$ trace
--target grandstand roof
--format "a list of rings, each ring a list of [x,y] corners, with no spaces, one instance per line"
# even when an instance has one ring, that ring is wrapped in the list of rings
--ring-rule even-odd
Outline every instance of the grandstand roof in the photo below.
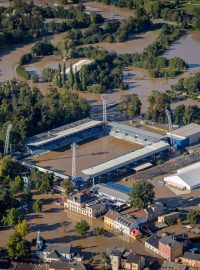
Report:
[[[154,141],[158,141],[162,139],[163,137],[163,136],[156,133],[151,132],[139,129],[139,128],[132,127],[127,125],[120,124],[116,122],[110,122],[109,125],[110,126],[114,128],[123,130],[131,133],[136,134],[140,136],[146,137],[153,140]]]
[[[59,127],[60,128],[53,129],[47,132],[39,134],[28,139],[27,144],[29,146],[39,147],[40,146],[57,140],[68,136],[96,126],[102,123],[101,121],[92,120],[88,118],[72,123],[71,124]]]
[[[176,172],[178,173],[175,174],[164,178],[164,181],[174,185],[178,187],[183,186],[181,187],[185,187],[190,190],[195,188],[200,187],[200,162],[194,164],[181,169]]]
[[[197,133],[200,133],[200,125],[193,123],[190,124],[185,126],[184,126],[173,131],[167,133],[167,135],[171,135],[177,137],[179,137],[183,139],[191,136]]]
[[[124,155],[108,161],[92,167],[84,170],[83,169],[82,173],[91,177],[95,177],[109,172],[127,165],[134,162],[142,159],[165,150],[169,149],[169,144],[163,141],[160,141],[142,148],[133,152]]]
[[[77,72],[75,71],[79,72],[82,67],[82,66],[92,64],[90,63],[94,62],[94,60],[88,59],[83,59],[81,60],[76,63],[72,65],[72,68],[73,72]],[[66,70],[66,74],[69,74],[70,70],[70,68],[69,66]]]

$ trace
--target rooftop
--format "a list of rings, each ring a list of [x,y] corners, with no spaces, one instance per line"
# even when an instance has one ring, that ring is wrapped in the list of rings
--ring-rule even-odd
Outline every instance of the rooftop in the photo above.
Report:
[[[150,139],[152,139],[152,141],[158,141],[162,139],[163,137],[163,136],[156,133],[151,132],[137,128],[122,124],[120,124],[116,122],[110,122],[109,125],[110,126],[113,128],[114,128],[126,131],[127,132],[139,135],[139,136],[146,137]]]
[[[176,241],[171,237],[167,235],[164,235],[164,236],[160,238],[159,242],[165,245],[172,246],[177,243],[179,242]]]
[[[119,216],[119,213],[110,209],[104,216],[112,220],[117,220]]]
[[[83,203],[89,203],[96,199],[97,198],[93,196],[88,193],[84,192],[78,192],[76,193],[71,193],[68,198],[70,200],[72,200],[82,204]]]
[[[146,146],[142,148],[119,157],[113,159],[87,169],[83,170],[82,173],[91,177],[93,177],[101,175],[113,170],[117,169],[142,159],[165,150],[169,149],[169,144],[163,141],[161,141],[155,143],[151,145]]]
[[[141,256],[140,258],[140,256],[134,253],[130,253],[130,254],[127,259],[127,262],[130,263],[139,263],[140,261]]]
[[[127,192],[120,190],[117,189],[113,187],[108,186],[105,184],[99,184],[95,185],[92,189],[93,192],[101,193],[105,195],[105,197],[112,197],[118,199],[119,201],[123,201],[125,202],[129,200],[129,194]]]
[[[188,268],[184,265],[182,265],[174,262],[164,261],[160,269],[161,270],[185,270]]]
[[[32,137],[27,140],[27,145],[29,146],[38,147],[40,146],[54,141],[65,137],[87,129],[90,128],[94,127],[102,123],[101,121],[92,120],[92,119],[87,118],[70,124],[59,127],[60,128],[53,129],[47,132],[36,135]]]
[[[183,256],[181,256],[192,260],[200,261],[200,254],[188,252],[185,252]]]
[[[173,131],[167,133],[167,135],[171,135],[170,134],[176,137],[179,137],[183,139],[197,133],[200,133],[200,125],[193,123],[190,124],[185,126],[184,126]]]
[[[149,237],[148,237],[146,241],[145,242],[150,245],[157,249],[158,249],[159,237],[157,235],[153,234]]]

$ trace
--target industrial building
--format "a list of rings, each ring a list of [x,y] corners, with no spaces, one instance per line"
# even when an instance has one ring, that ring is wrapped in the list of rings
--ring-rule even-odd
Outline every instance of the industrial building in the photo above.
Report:
[[[116,158],[100,164],[84,170],[81,172],[90,178],[92,178],[97,177],[117,170],[127,166],[134,166],[145,163],[147,161],[154,160],[158,157],[160,157],[165,156],[169,149],[169,144],[163,141],[159,141],[151,145],[146,146],[140,149],[135,151]]]
[[[200,187],[200,162],[196,163],[178,170],[176,174],[171,175],[164,178],[165,183],[178,189],[186,189],[191,190]]]
[[[200,125],[192,123],[188,125],[187,125],[172,131],[167,133],[167,136],[173,139],[173,143],[175,147],[179,148],[183,148],[196,143],[200,142]]]
[[[98,184],[94,186],[93,185],[92,192],[93,192],[99,195],[99,196],[109,200],[112,201],[120,203],[127,203],[129,200],[129,194],[131,191],[131,189],[129,189],[123,186],[113,183],[114,186],[113,186],[108,183],[107,185],[105,184]]]

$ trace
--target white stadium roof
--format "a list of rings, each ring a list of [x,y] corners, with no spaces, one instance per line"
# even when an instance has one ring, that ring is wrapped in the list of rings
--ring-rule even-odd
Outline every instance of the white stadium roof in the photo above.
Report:
[[[178,170],[176,174],[169,176],[164,178],[164,181],[174,186],[181,187],[191,190],[192,189],[200,187],[200,162],[199,162],[197,163],[196,163]]]
[[[124,155],[113,159],[108,161],[92,167],[84,170],[81,172],[84,174],[91,177],[95,177],[109,172],[127,165],[134,162],[158,153],[165,150],[169,149],[169,144],[163,141],[160,141],[142,148],[140,149]]]
[[[61,127],[62,129],[57,128],[57,129],[52,130],[43,134],[41,134],[41,137],[33,136],[35,137],[30,138],[30,141],[26,144],[29,146],[31,146],[38,147],[43,145],[54,141],[82,131],[96,126],[101,124],[103,122],[94,120],[90,120],[87,122],[83,123],[79,125],[76,125],[72,127],[68,128],[66,127],[65,129]]]

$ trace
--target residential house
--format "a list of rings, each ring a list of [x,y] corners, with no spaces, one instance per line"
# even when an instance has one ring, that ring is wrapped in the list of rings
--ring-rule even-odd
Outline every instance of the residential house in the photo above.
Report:
[[[145,258],[142,256],[138,255],[134,253],[130,250],[121,248],[113,248],[110,252],[109,250],[109,255],[111,259],[112,270],[124,269],[127,270],[138,270],[143,269],[143,268],[145,265]]]
[[[97,217],[103,214],[107,211],[107,208],[106,203],[99,199],[95,196],[85,192],[77,192],[75,193],[71,193],[68,197],[66,201],[65,203],[64,201],[64,207],[65,211],[66,209],[91,218],[93,217]]]
[[[171,236],[165,235],[164,236],[160,238],[158,246],[159,251],[159,255],[160,255],[166,259],[170,261],[174,261],[175,259],[176,258],[181,256],[183,252],[183,244],[179,242],[174,240]]]
[[[185,252],[183,255],[176,260],[177,261],[188,266],[193,267],[199,269],[200,269],[200,254],[188,252]]]
[[[148,214],[148,221],[152,221],[157,219],[158,217],[159,216],[163,214],[164,209],[164,205],[161,203],[157,202],[149,206],[146,210]]]
[[[118,218],[120,214],[117,212],[110,209],[104,216],[104,223],[110,226],[111,227],[115,227],[115,223]]]
[[[61,261],[68,262],[75,261],[80,262],[83,260],[83,256],[82,256],[79,248],[72,247],[72,245],[71,244],[65,245],[67,244],[59,244],[61,243],[54,244],[50,243],[46,243],[42,237],[40,237],[39,231],[38,234],[36,241],[36,253],[37,257],[41,259],[45,262],[53,262],[51,261],[63,262]]]
[[[179,212],[174,212],[160,216],[158,216],[158,222],[161,223],[165,223],[169,221],[170,220],[176,221],[179,217],[180,216]]]
[[[158,243],[159,245],[159,237],[157,235],[153,234],[149,237],[148,237],[146,241],[145,242],[145,247],[147,248],[156,254],[159,254]]]

